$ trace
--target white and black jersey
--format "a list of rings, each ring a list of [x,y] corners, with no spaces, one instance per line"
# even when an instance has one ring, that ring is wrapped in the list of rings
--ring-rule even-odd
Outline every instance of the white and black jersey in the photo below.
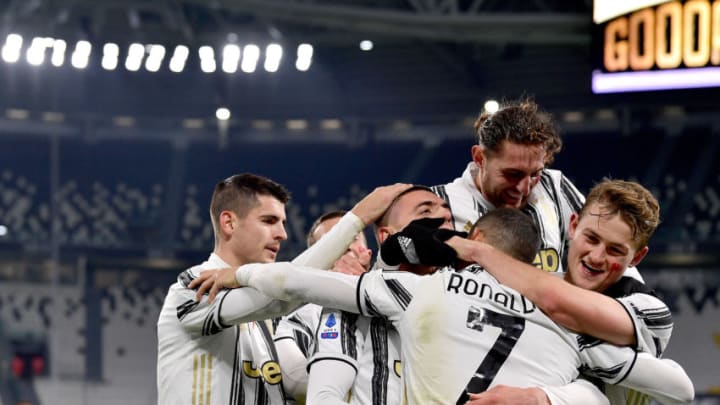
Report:
[[[637,341],[637,350],[652,354],[657,357],[661,357],[669,342],[673,328],[673,322],[671,313],[667,305],[655,295],[655,293],[644,284],[628,277],[623,277],[607,290],[606,294],[618,300],[628,313],[634,324]],[[652,401],[649,396],[620,386],[605,385],[604,391],[612,405],[649,405]]]
[[[181,405],[275,404],[295,403],[287,401],[283,390],[281,373],[273,345],[270,321],[264,321],[272,316],[288,312],[292,304],[273,300],[253,289],[222,290],[213,303],[208,305],[207,300],[195,301],[195,291],[185,288],[202,270],[230,267],[214,253],[207,261],[182,273],[175,284],[170,287],[158,320],[158,363],[157,370],[158,404],[167,405]]]
[[[214,253],[207,261],[182,273],[177,282],[169,288],[158,322],[158,354],[157,381],[159,397],[158,403],[162,405],[202,404],[207,405],[248,404],[273,404],[294,403],[284,395],[280,366],[270,331],[272,318],[286,314],[299,307],[301,303],[274,300],[252,288],[221,291],[211,305],[205,300],[195,302],[195,292],[185,287],[203,270],[231,267]],[[323,238],[292,261],[295,264],[327,269],[346,251],[356,234],[363,229],[363,222],[352,213],[347,213],[330,232],[334,236]]]
[[[615,347],[568,331],[554,323],[531,302],[515,291],[498,283],[491,275],[474,266],[471,271],[442,270],[430,276],[418,276],[404,272],[387,272],[364,275],[358,289],[358,304],[365,315],[386,317],[395,325],[402,339],[403,376],[408,403],[453,403],[465,392],[481,392],[497,384],[525,387],[567,384],[578,376],[578,370],[612,384],[621,381],[631,369],[636,353],[632,349]]]
[[[306,359],[310,356],[315,343],[315,333],[319,325],[322,307],[314,304],[306,304],[281,319],[276,328],[274,338],[275,342],[286,339],[292,340],[302,353]]]
[[[568,229],[571,215],[580,211],[586,198],[559,170],[543,169],[539,183],[534,187],[528,199],[528,203],[523,209],[537,224],[542,243],[540,250],[532,264],[549,272],[563,272],[563,259],[568,240]],[[474,181],[478,169],[474,162],[470,162],[462,176],[447,184],[432,187],[433,191],[450,205],[455,229],[461,231],[469,231],[470,227],[485,213],[495,208],[479,191]]]
[[[620,383],[661,396],[671,396],[677,389],[668,390],[672,381],[677,388],[687,382],[678,373],[663,366],[662,361],[628,347],[621,348],[570,332],[554,323],[531,302],[515,291],[498,283],[496,279],[475,265],[461,271],[445,269],[427,277],[399,271],[367,272],[361,278],[284,263],[244,265],[236,271],[236,278],[241,285],[251,286],[275,298],[289,300],[307,300],[323,306],[385,319],[393,323],[401,339],[403,396],[410,404],[453,403],[465,392],[480,392],[496,384],[526,387],[537,386],[561,386],[573,381],[582,369],[584,374],[597,377],[608,383]],[[654,376],[649,380],[638,377],[646,374],[634,372],[639,358],[647,358]]]
[[[393,405],[401,403],[401,369],[400,338],[392,324],[384,318],[371,318],[339,310],[324,309],[317,333],[315,350],[309,361],[310,378],[313,378],[312,365],[325,361],[340,361],[351,365],[355,371],[355,376],[346,399],[350,404]]]

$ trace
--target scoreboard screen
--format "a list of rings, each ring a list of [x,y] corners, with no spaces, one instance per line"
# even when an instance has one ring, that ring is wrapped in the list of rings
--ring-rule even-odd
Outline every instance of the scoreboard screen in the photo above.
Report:
[[[595,0],[593,10],[594,69],[592,75],[592,88],[594,93],[618,93],[622,92],[696,88],[720,86],[720,0],[687,0],[683,1],[651,0]]]

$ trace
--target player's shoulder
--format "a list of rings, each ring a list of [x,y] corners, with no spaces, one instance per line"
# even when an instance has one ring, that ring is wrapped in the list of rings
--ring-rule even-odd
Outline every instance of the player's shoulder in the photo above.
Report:
[[[642,294],[654,297],[659,300],[658,294],[654,290],[635,278],[627,276],[623,276],[605,291],[605,295],[615,298],[627,297],[636,294]]]

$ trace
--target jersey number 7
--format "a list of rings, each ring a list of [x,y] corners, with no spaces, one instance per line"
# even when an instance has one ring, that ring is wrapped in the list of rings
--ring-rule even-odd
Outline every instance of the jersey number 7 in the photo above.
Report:
[[[468,328],[482,332],[488,326],[500,328],[501,332],[491,348],[478,367],[476,372],[467,385],[465,392],[461,396],[456,403],[463,404],[468,400],[468,393],[479,393],[485,391],[490,385],[512,350],[525,328],[525,318],[497,313],[488,309],[483,309],[471,306],[468,312],[466,324]]]

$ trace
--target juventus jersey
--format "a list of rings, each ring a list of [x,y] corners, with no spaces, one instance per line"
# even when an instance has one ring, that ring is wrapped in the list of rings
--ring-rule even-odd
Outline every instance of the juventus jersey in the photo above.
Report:
[[[310,359],[309,366],[312,374],[312,365],[317,362],[327,360],[343,361],[355,368],[356,374],[349,396],[349,404],[393,405],[401,403],[401,383],[400,338],[392,324],[385,319],[379,318],[370,318],[347,312],[330,309],[324,309],[316,337],[316,345],[314,353]]]
[[[669,341],[673,328],[673,323],[670,311],[666,304],[654,295],[652,291],[643,284],[629,278],[623,277],[605,293],[614,297],[624,306],[635,326],[635,333],[638,342],[637,350],[652,354],[657,357],[661,357]],[[616,385],[606,385],[603,390],[612,405],[648,405],[652,402],[650,396]]]
[[[428,276],[396,271],[369,272],[360,277],[317,270],[288,262],[242,265],[236,272],[236,278],[240,285],[251,286],[274,298],[286,300],[304,300],[354,313],[387,319],[394,325],[401,339],[403,398],[411,404],[440,403],[454,403],[464,391],[478,392],[497,384],[516,386],[559,386],[573,381],[580,371],[610,384],[621,383],[671,402],[689,402],[694,394],[692,384],[682,368],[669,360],[660,360],[647,353],[638,353],[630,347],[616,347],[593,338],[572,333],[553,322],[518,292],[499,284],[495,278],[475,265],[460,272],[447,268]]]
[[[318,327],[322,310],[322,307],[314,304],[306,304],[281,319],[275,331],[274,340],[277,341],[285,339],[289,339],[293,340],[303,354],[305,358],[309,357],[314,346],[315,338],[315,333]]]
[[[568,228],[571,214],[580,211],[586,199],[567,178],[559,170],[543,169],[540,181],[532,190],[526,206],[522,209],[533,218],[538,228],[542,242],[541,247],[533,263],[537,267],[549,272],[563,272],[562,260],[568,240]],[[446,201],[449,205],[452,213],[455,229],[461,231],[468,231],[481,215],[496,207],[481,194],[474,181],[477,173],[477,165],[471,161],[461,176],[449,184],[432,187],[433,191]]]
[[[405,272],[373,272],[363,275],[357,291],[360,310],[364,315],[385,317],[395,325],[402,339],[403,376],[406,400],[411,404],[436,403],[454,403],[465,392],[481,392],[497,384],[525,387],[567,384],[578,376],[578,370],[609,383],[620,382],[631,369],[636,355],[634,350],[605,344],[596,339],[572,333],[554,323],[531,302],[515,291],[498,283],[493,277],[475,265],[462,272],[444,269],[430,276],[419,276]]]
[[[182,273],[175,284],[170,287],[158,320],[158,364],[157,369],[158,405],[179,405],[278,404],[295,403],[286,399],[283,390],[281,374],[271,335],[272,322],[263,320],[275,315],[288,312],[291,304],[275,301],[252,289],[225,290],[220,292],[213,303],[195,302],[195,291],[185,288],[202,270],[230,267],[213,253],[209,260]]]

